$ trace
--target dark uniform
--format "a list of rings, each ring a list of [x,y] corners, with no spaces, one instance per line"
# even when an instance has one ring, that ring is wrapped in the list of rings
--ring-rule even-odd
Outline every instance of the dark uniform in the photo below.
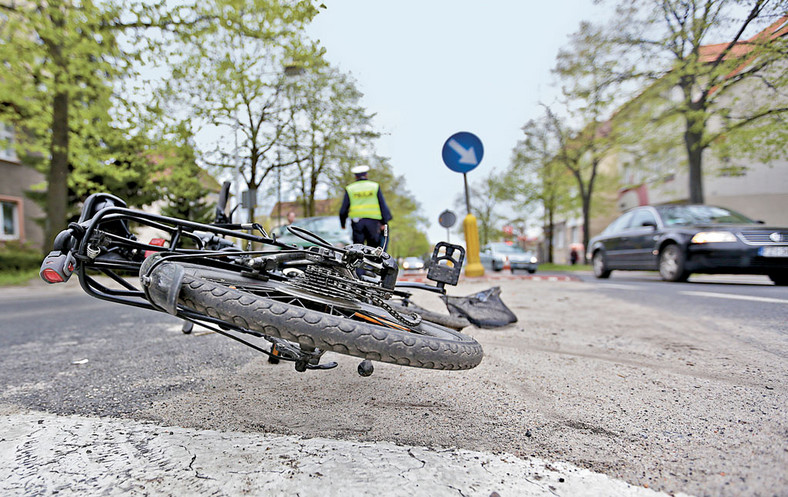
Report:
[[[354,243],[361,243],[374,247],[380,247],[383,242],[383,227],[388,224],[392,217],[381,191],[379,184],[366,178],[367,167],[353,169],[357,180],[346,187],[342,205],[339,214],[341,227],[345,228],[347,219],[351,218],[352,236]]]

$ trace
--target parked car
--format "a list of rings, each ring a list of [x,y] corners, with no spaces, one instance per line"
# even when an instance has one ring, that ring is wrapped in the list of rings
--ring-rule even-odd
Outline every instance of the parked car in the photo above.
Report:
[[[404,270],[421,270],[425,268],[425,264],[420,258],[416,257],[407,257],[402,261],[401,268]]]
[[[310,217],[296,220],[293,225],[307,230],[316,234],[334,246],[341,247],[352,244],[352,231],[348,228],[343,230],[340,225],[338,216],[320,216],[318,217]],[[289,232],[284,225],[273,230],[278,240],[289,244],[293,244],[302,247],[306,247],[314,245],[314,244]]]
[[[743,215],[725,208],[706,205],[663,205],[659,206],[641,206],[628,211],[615,220],[599,235],[590,240],[588,256],[592,261],[596,278],[608,278],[613,270],[657,270],[665,281],[685,281],[691,273],[767,274],[776,285],[788,285],[788,227],[768,227]]]
[[[532,274],[537,270],[538,265],[536,256],[531,252],[526,251],[516,245],[503,242],[491,243],[481,249],[480,256],[480,262],[486,268],[497,272],[509,266],[513,274],[517,270],[526,270]]]

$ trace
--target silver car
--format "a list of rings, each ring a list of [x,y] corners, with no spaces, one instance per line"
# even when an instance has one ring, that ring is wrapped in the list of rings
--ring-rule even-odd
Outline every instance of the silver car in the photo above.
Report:
[[[342,247],[352,244],[352,232],[350,228],[342,229],[339,220],[338,216],[321,216],[317,217],[310,217],[296,220],[293,225],[307,230],[317,235],[335,247]],[[308,247],[314,244],[289,232],[285,226],[280,226],[274,230],[278,240],[285,243],[296,245],[300,247]]]
[[[503,242],[498,242],[489,244],[482,249],[480,253],[480,261],[485,268],[498,272],[508,267],[513,273],[517,270],[525,270],[532,274],[536,272],[538,266],[537,257],[531,252],[526,251],[516,245]]]

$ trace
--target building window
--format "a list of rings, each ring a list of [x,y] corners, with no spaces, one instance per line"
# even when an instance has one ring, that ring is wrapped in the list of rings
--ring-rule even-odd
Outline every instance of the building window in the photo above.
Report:
[[[0,159],[8,161],[17,161],[17,156],[14,147],[15,134],[13,126],[4,123],[0,123]]]
[[[554,227],[553,244],[554,248],[563,248],[565,245],[565,234],[564,225]]]
[[[19,211],[17,203],[9,201],[0,201],[0,240],[16,240],[20,238],[18,213]]]
[[[579,231],[579,227],[577,226],[572,226],[571,229],[570,242],[571,244],[575,244],[580,242]]]

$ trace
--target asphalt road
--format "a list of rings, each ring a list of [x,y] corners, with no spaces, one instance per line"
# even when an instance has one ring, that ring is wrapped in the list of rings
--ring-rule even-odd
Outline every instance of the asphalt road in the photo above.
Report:
[[[0,440],[0,477],[4,494],[121,493],[269,493],[315,495],[335,492],[396,494],[467,495],[640,495],[640,491],[732,496],[788,495],[788,421],[788,351],[786,290],[756,281],[664,283],[645,273],[617,273],[608,281],[538,281],[529,279],[465,281],[450,293],[463,296],[496,285],[520,321],[503,329],[468,329],[486,348],[482,365],[468,372],[434,372],[381,364],[369,379],[355,374],[357,359],[328,354],[341,365],[334,370],[299,374],[286,364],[270,365],[256,352],[211,333],[181,334],[179,322],[168,316],[89,299],[74,285],[0,290],[0,415],[5,416]],[[63,480],[55,461],[72,460],[79,471],[128,479],[128,488],[100,476]],[[348,454],[340,472],[344,486],[324,474],[339,453]],[[401,487],[374,486],[373,481],[392,467],[400,468],[392,477]],[[438,310],[443,306],[433,295],[417,296],[421,305]],[[584,478],[586,474],[610,478],[597,488]],[[267,473],[255,466],[273,453]]]
[[[750,275],[693,275],[687,283],[673,283],[661,281],[656,272],[625,272],[617,271],[608,279],[597,279],[590,275],[582,275],[583,281],[593,284],[604,294],[635,303],[646,305],[672,313],[701,316],[719,316],[749,324],[782,330],[788,333],[788,287],[776,287],[766,276]]]

